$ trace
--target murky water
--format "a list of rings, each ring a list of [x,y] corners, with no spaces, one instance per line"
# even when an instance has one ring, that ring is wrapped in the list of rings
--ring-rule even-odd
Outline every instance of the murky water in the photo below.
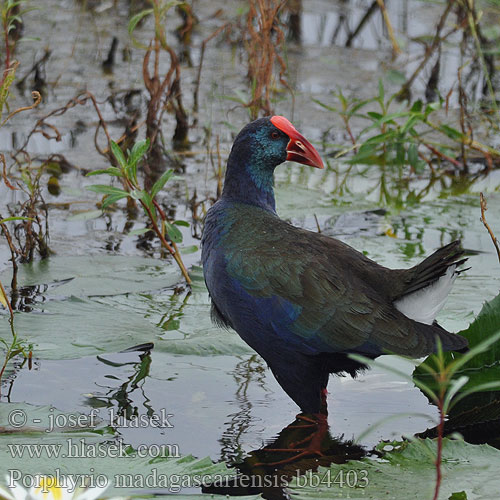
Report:
[[[127,268],[133,261],[123,261],[124,270],[113,268],[103,256],[133,258],[159,257],[158,248],[144,250],[128,232],[145,226],[141,219],[130,220],[122,209],[100,218],[95,211],[96,196],[83,188],[95,181],[84,177],[82,172],[106,166],[92,144],[97,118],[90,106],[76,108],[51,121],[63,134],[60,142],[34,135],[26,149],[34,157],[64,154],[73,167],[59,178],[61,192],[56,196],[43,191],[50,208],[50,245],[56,254],[45,270],[37,265],[24,271],[23,284],[42,285],[74,277],[74,281],[32,291],[30,310],[17,315],[19,333],[35,343],[33,368],[16,366],[2,386],[2,404],[27,402],[34,407],[53,406],[62,412],[87,414],[96,407],[103,422],[107,422],[110,409],[124,416],[171,413],[172,428],[120,426],[113,421],[115,434],[132,446],[166,443],[178,446],[179,454],[235,462],[273,438],[293,420],[298,409],[277,384],[263,362],[232,332],[220,332],[210,324],[208,298],[202,286],[189,295],[174,293],[174,283],[180,280],[170,261],[156,264],[170,268],[163,275],[150,258],[142,264],[147,273],[127,279]],[[376,167],[350,168],[330,158],[331,169],[321,172],[290,165],[279,167],[276,190],[278,213],[298,225],[315,231],[317,222],[324,233],[341,238],[382,264],[392,267],[411,267],[440,246],[460,237],[470,254],[470,269],[459,278],[439,319],[445,328],[457,331],[466,327],[485,301],[497,295],[499,267],[490,238],[479,220],[479,191],[488,194],[488,219],[494,224],[500,220],[500,179],[497,171],[465,187],[461,179],[448,175],[435,182],[424,176],[403,185],[399,176]],[[0,130],[0,150],[7,151],[23,142],[35,119],[66,103],[78,90],[87,89],[96,95],[113,137],[121,135],[120,116],[105,99],[122,89],[141,89],[142,50],[133,49],[127,32],[128,10],[125,5],[102,2],[96,10],[88,10],[72,0],[48,1],[34,14],[26,15],[26,35],[40,38],[40,42],[26,43],[18,53],[21,77],[47,46],[52,52],[45,69],[49,88],[42,104],[31,114],[20,114]],[[276,104],[276,113],[294,116],[298,128],[311,140],[319,141],[325,137],[345,143],[341,121],[312,102],[312,97],[331,103],[337,86],[363,99],[374,94],[390,63],[390,50],[379,15],[374,16],[346,50],[346,26],[357,26],[369,2],[329,2],[317,0],[303,3],[302,43],[290,46],[288,57],[291,79],[297,91],[294,109],[289,98]],[[196,189],[199,200],[215,194],[215,183],[204,141],[211,129],[210,148],[219,135],[223,160],[229,152],[233,132],[247,122],[246,112],[227,99],[236,89],[246,91],[244,63],[223,41],[212,41],[206,53],[201,82],[199,126],[190,130],[191,153],[184,158],[185,173],[164,196],[180,219],[192,220],[188,201]],[[330,435],[346,440],[354,438],[384,418],[401,412],[401,418],[383,423],[360,441],[368,450],[382,439],[395,439],[431,428],[437,411],[413,385],[375,368],[357,379],[332,377],[329,385]],[[198,1],[193,6],[201,22],[194,34],[191,52],[193,67],[182,67],[186,107],[190,109],[202,40],[238,11],[239,4]],[[415,38],[428,32],[428,25],[440,8],[427,2],[411,1],[388,3],[399,37]],[[119,39],[118,58],[112,75],[103,74],[101,67],[113,35]],[[443,55],[443,90],[451,85],[459,63],[456,52]],[[57,258],[91,256],[102,267],[91,276],[92,262],[59,265]],[[23,197],[0,186],[0,212],[5,216],[5,206]],[[412,40],[404,54],[409,64],[398,63],[411,74],[418,45]],[[200,243],[194,230],[182,228],[186,246]],[[144,342],[155,343],[151,351],[118,352]],[[9,248],[0,240],[0,262],[8,269]],[[199,252],[185,256],[187,266],[199,265]],[[393,357],[390,362],[410,374],[411,366]],[[28,91],[15,95],[11,105],[25,103]],[[138,32],[139,39],[147,40],[148,30],[143,26]],[[165,130],[173,130],[173,118],[167,115]],[[9,333],[4,315],[0,332]],[[123,49],[131,50],[127,62],[121,56]],[[419,81],[416,92],[423,92],[425,85]],[[110,283],[99,281],[108,273]],[[214,15],[221,6],[224,14]]]

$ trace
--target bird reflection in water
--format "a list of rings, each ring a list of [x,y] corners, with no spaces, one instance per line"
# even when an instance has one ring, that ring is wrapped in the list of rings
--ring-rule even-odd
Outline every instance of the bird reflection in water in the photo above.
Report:
[[[252,427],[253,419],[252,412],[254,400],[249,393],[251,388],[257,386],[262,390],[267,390],[265,384],[265,364],[260,357],[254,355],[239,362],[232,373],[237,385],[236,398],[240,410],[232,415],[231,419],[221,439],[221,460],[237,471],[237,476],[232,480],[223,484],[214,483],[203,488],[203,492],[208,493],[235,496],[258,494],[269,500],[274,500],[287,498],[285,489],[289,481],[310,471],[316,471],[319,466],[328,467],[331,463],[342,464],[352,460],[359,460],[368,454],[367,450],[349,440],[344,440],[342,436],[333,437],[330,432],[326,412],[319,419],[317,415],[298,414],[295,420],[281,430],[278,435],[262,447],[248,453],[243,450],[242,438]]]
[[[237,476],[232,480],[223,484],[214,484],[204,487],[202,491],[208,493],[235,496],[258,494],[269,500],[275,500],[288,498],[285,489],[289,481],[310,471],[316,471],[319,466],[328,467],[331,463],[342,464],[352,460],[358,460],[367,455],[367,451],[362,447],[341,437],[332,437],[326,417],[321,421],[313,420],[309,415],[299,414],[294,421],[284,428],[273,441],[258,449],[251,452],[240,462],[232,465],[237,471]]]

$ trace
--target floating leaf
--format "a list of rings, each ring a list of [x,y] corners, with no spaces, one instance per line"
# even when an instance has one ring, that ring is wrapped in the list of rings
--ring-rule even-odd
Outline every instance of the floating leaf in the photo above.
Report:
[[[308,472],[306,476],[294,478],[289,486],[291,500],[328,500],[336,498],[365,499],[397,499],[401,498],[419,500],[433,497],[436,471],[434,462],[437,448],[435,441],[427,439],[395,444],[396,450],[384,453],[383,461],[365,459],[344,464],[318,468],[317,472]],[[443,477],[439,498],[448,498],[458,490],[473,494],[473,498],[492,498],[492,492],[500,491],[500,479],[497,472],[500,467],[500,451],[487,445],[472,445],[464,442],[445,439],[443,443]],[[404,493],[400,488],[404,484]]]
[[[469,359],[456,373],[457,378],[462,375],[466,375],[470,379],[465,387],[466,389],[486,383],[493,382],[500,380],[500,341],[497,341],[483,352]],[[458,333],[468,339],[470,349],[477,346],[486,339],[491,338],[500,331],[500,294],[492,300],[484,304],[479,314],[471,325],[466,329]],[[414,376],[416,380],[424,381],[428,384],[432,384],[432,376],[427,373],[426,366],[432,368],[435,366],[435,356],[431,355],[420,365],[415,369]],[[450,363],[455,359],[461,359],[468,354],[448,353],[444,354],[446,364]]]
[[[105,409],[97,414],[101,424],[96,427],[97,419],[91,420],[90,413],[66,414],[51,407],[38,407],[20,403],[10,404],[0,404],[1,423],[20,422],[26,417],[26,424],[21,427],[9,427],[9,432],[0,434],[0,463],[7,464],[12,471],[22,471],[22,477],[28,476],[33,482],[39,474],[65,477],[72,476],[76,481],[97,477],[107,485],[106,497],[118,495],[123,498],[139,491],[142,499],[146,493],[178,493],[182,486],[202,487],[201,477],[208,483],[222,477],[231,477],[234,473],[222,462],[215,465],[209,457],[200,459],[189,455],[181,457],[177,444],[146,446],[140,444],[141,452],[124,442],[103,425],[108,417]],[[49,422],[73,422],[72,426],[51,427]],[[6,477],[0,477],[0,483],[5,490]],[[85,423],[85,425],[75,425],[75,421]]]
[[[37,356],[43,359],[70,359],[107,352],[117,352],[139,343],[155,342],[155,351],[206,356],[215,355],[236,355],[247,354],[252,351],[235,332],[228,332],[212,325],[210,317],[210,304],[201,269],[196,267],[191,270],[191,277],[196,285],[186,304],[173,300],[174,294],[172,290],[182,279],[178,268],[171,260],[165,261],[147,258],[101,255],[75,257],[55,257],[19,266],[18,279],[20,287],[40,285],[36,300],[32,304],[33,312],[17,312],[16,317],[16,328],[27,335],[33,344]],[[178,330],[172,331],[168,338],[163,338],[165,332],[160,325],[170,316],[181,319]],[[10,269],[0,274],[2,282],[10,282],[12,273]],[[0,322],[0,334],[10,334],[7,322]]]

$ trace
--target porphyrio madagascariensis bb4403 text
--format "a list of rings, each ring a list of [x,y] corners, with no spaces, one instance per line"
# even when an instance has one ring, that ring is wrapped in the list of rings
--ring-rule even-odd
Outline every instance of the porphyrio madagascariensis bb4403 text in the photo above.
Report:
[[[288,160],[323,169],[323,162],[316,150],[283,116],[259,119],[245,126],[236,138],[229,157],[222,196],[207,213],[202,240],[202,257],[205,279],[212,302],[212,317],[217,324],[232,328],[266,361],[280,385],[305,413],[327,412],[324,397],[330,373],[355,375],[366,366],[349,358],[348,353],[358,353],[372,359],[389,352],[416,358],[436,352],[438,338],[444,350],[464,350],[467,346],[466,339],[443,329],[435,320],[457,275],[456,268],[464,262],[459,242],[453,242],[443,247],[414,267],[407,269],[389,269],[378,264],[341,241],[293,226],[279,218],[276,212],[273,188],[273,173],[276,166]]]

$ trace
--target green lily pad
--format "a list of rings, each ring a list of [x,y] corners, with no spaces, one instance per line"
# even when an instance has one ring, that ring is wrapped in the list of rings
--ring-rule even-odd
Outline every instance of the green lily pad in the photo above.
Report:
[[[63,478],[85,478],[108,485],[106,496],[142,495],[153,492],[178,493],[182,488],[200,488],[201,481],[212,482],[222,478],[230,479],[234,475],[224,463],[214,464],[209,457],[198,459],[192,456],[180,456],[174,444],[161,443],[149,446],[138,445],[135,449],[116,439],[105,427],[106,422],[93,421],[90,414],[65,414],[50,407],[35,407],[25,404],[1,404],[0,409],[0,421],[7,424],[0,434],[0,462],[9,478],[16,479],[29,486],[37,475],[53,475]],[[83,425],[74,424],[79,419]],[[58,422],[59,426],[53,427],[53,422]],[[3,475],[0,481],[5,482]]]
[[[157,349],[179,354],[212,355],[238,355],[252,352],[236,333],[223,330],[212,325],[210,317],[210,305],[200,268],[196,268],[193,273],[194,285],[192,294],[177,294],[167,287],[179,282],[180,274],[174,265],[151,259],[110,256],[57,258],[20,267],[19,280],[20,286],[39,285],[50,282],[50,287],[40,287],[30,306],[31,312],[16,312],[16,329],[21,337],[34,345],[34,357],[49,359],[67,359],[103,353],[116,352],[142,343],[153,342]],[[0,334],[6,338],[11,334],[6,316],[0,319]]]
[[[436,472],[434,462],[436,454],[436,441],[427,439],[413,442],[398,443],[397,449],[385,453],[382,460],[363,459],[359,461],[351,461],[342,465],[333,465],[328,468],[320,467],[317,472],[311,472],[300,478],[295,478],[290,485],[290,495],[293,500],[304,500],[342,498],[372,500],[389,499],[399,500],[402,498],[420,500],[433,497]],[[460,441],[453,441],[445,439],[443,443],[442,481],[439,500],[447,499],[454,493],[464,491],[468,498],[490,500],[493,492],[500,491],[500,479],[497,473],[500,467],[500,451],[487,445],[473,445]]]
[[[62,257],[55,257],[19,266],[18,283],[20,287],[62,282],[56,289],[57,295],[84,297],[110,295],[154,290],[172,286],[181,281],[181,276],[177,266],[168,261],[162,261],[146,258],[102,255],[92,256]],[[10,269],[0,275],[1,283],[10,283],[12,273]]]
[[[465,375],[470,379],[462,389],[465,390],[483,383],[492,382],[500,380],[500,340],[493,344],[485,351],[471,358],[456,374],[456,378]],[[476,346],[486,339],[500,331],[500,293],[492,300],[484,304],[482,309],[479,314],[469,327],[459,333],[469,340],[469,347],[472,348]],[[435,367],[435,358],[432,354],[420,365],[414,370],[414,378],[428,385],[432,388],[436,388],[436,384],[434,379],[423,367],[424,364],[430,367]],[[461,354],[455,353],[445,353],[445,359],[447,364]]]

